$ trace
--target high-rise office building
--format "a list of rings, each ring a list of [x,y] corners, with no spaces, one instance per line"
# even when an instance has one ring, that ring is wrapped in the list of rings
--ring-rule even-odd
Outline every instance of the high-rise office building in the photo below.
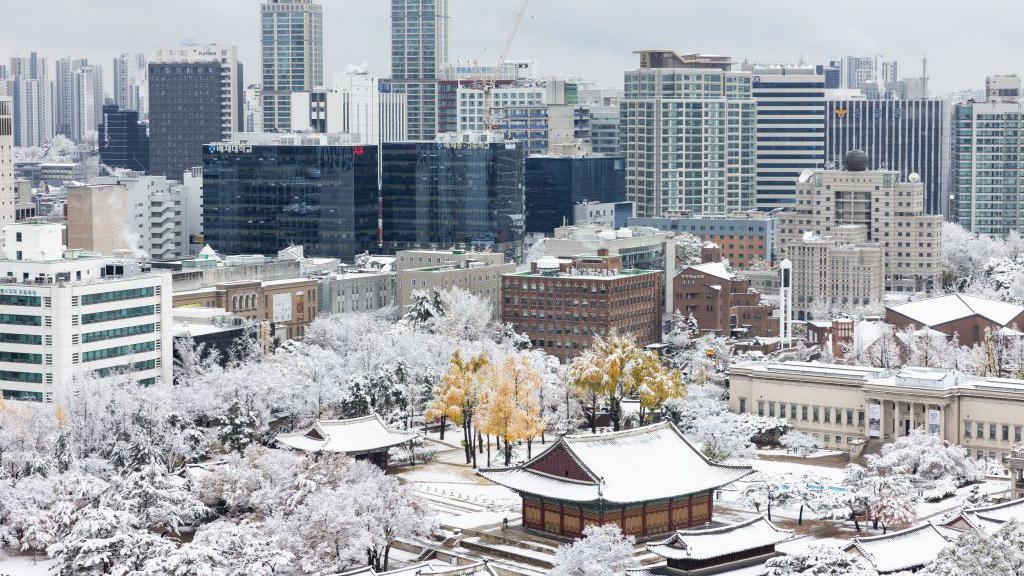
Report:
[[[1024,168],[1024,149],[1020,144],[1020,136],[1024,131],[1024,107],[1020,101],[1021,81],[1017,76],[995,76],[986,80],[986,101],[978,102],[971,100],[956,105],[953,123],[953,205],[955,220],[970,231],[996,236],[1005,236],[1010,232],[1024,230],[1024,185],[1019,176]]]
[[[448,50],[448,0],[391,0],[391,77],[389,84],[391,91],[407,94],[408,128],[409,138],[413,140],[431,140],[438,131],[438,80],[447,62]]]
[[[839,165],[848,152],[859,149],[867,153],[871,169],[896,170],[904,181],[913,173],[918,174],[925,186],[925,209],[928,214],[947,214],[949,193],[949,123],[947,102],[940,100],[828,100],[825,104],[825,164]]]
[[[86,253],[72,253],[62,246],[62,224],[23,223],[4,226],[6,241],[0,263],[0,275],[7,279],[0,290],[0,317],[5,345],[0,358],[0,388],[3,400],[54,402],[70,392],[74,376],[84,371],[102,376],[127,371],[140,383],[169,382],[172,374],[171,309],[171,275],[146,273],[135,259],[112,258]]]
[[[26,56],[11,57],[8,73],[7,94],[13,99],[14,145],[20,147],[41,146],[54,136],[53,91],[49,78],[46,58],[33,52]]]
[[[751,91],[750,72],[733,72],[730,57],[678,53],[659,50],[641,50],[639,69],[625,72],[625,93],[621,103],[620,133],[626,164],[626,198],[636,203],[636,216],[666,216],[686,212],[693,214],[722,214],[754,208],[756,192],[756,104]]]
[[[0,225],[14,224],[17,200],[14,184],[13,152],[14,140],[13,101],[8,97],[0,97]]]
[[[308,91],[324,85],[323,58],[323,25],[322,6],[310,0],[266,0],[261,5],[262,124],[265,132],[287,132],[291,130],[291,92]]]
[[[820,64],[815,66],[815,73],[823,77],[826,89],[838,89],[842,88],[842,65],[840,61],[833,60],[826,64],[822,65]]]
[[[108,166],[143,172],[149,172],[149,139],[146,126],[139,122],[139,112],[135,110],[121,110],[115,105],[104,106],[98,136],[98,146],[101,162]]]
[[[574,223],[574,206],[584,201],[601,202],[619,202],[625,199],[625,163],[623,157],[577,155],[571,156],[537,155],[526,158],[525,168],[525,231],[551,234],[559,226]]]
[[[407,132],[406,95],[398,93],[381,92],[379,80],[374,76],[363,73],[336,74],[333,89],[317,89],[310,92],[292,92],[292,130],[298,132],[337,133],[347,133],[358,136],[358,143],[377,145],[381,142],[404,141],[408,139]]]
[[[302,245],[307,255],[332,257],[350,261],[358,254],[376,245],[378,196],[377,175],[377,147],[339,143],[330,136],[310,134],[283,136],[266,135],[251,142],[212,143],[203,148],[203,229],[206,242],[223,253],[273,255],[290,245]]]
[[[620,141],[620,113],[618,104],[607,106],[589,106],[590,116],[590,143],[592,151],[597,154],[616,155],[621,154]]]
[[[767,211],[794,205],[795,184],[803,171],[819,169],[824,165],[824,93],[825,79],[811,67],[768,66],[754,65],[752,69],[753,78],[752,89],[757,105],[757,209]]]
[[[233,133],[242,128],[242,71],[235,46],[207,45],[193,45],[160,48],[148,66],[150,148],[150,173],[180,180],[184,172],[201,165],[203,145],[230,139]]]
[[[438,142],[407,142],[382,144],[382,236],[385,249],[391,251],[414,248],[449,249],[456,245],[504,252],[512,258],[521,255],[524,204],[523,180],[524,152],[521,146],[493,133],[449,133],[438,136]]]
[[[133,110],[139,112],[140,118],[146,119],[146,99],[148,95],[146,87],[147,71],[147,63],[146,56],[141,53],[130,54],[124,53],[113,59],[113,91],[112,95],[114,103],[122,111]]]

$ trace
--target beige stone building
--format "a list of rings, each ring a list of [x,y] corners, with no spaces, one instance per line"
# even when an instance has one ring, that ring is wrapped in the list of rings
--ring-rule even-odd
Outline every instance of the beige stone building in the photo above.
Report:
[[[856,366],[796,362],[739,364],[730,370],[730,410],[786,418],[797,429],[814,435],[824,448],[855,449],[869,439],[890,442],[919,428],[965,448],[971,457],[997,459],[1009,456],[1024,434],[1024,381],[998,378],[983,378],[943,369],[912,367],[894,370]]]
[[[867,241],[867,231],[863,225],[842,225],[832,227],[831,233],[825,237],[809,231],[787,244],[787,256],[793,265],[793,309],[798,320],[808,319],[816,303],[830,303],[847,307],[881,305],[884,294],[884,271],[882,251],[878,244]]]
[[[398,252],[395,259],[397,304],[403,309],[411,304],[413,292],[417,290],[445,290],[457,287],[492,302],[495,319],[500,315],[500,289],[501,275],[515,271],[515,264],[505,262],[504,254],[455,250],[411,250]]]
[[[248,320],[271,322],[277,340],[282,342],[289,339],[296,339],[304,335],[306,327],[316,318],[318,306],[317,283],[316,279],[293,278],[280,280],[260,281],[234,281],[220,283],[212,287],[173,293],[174,308],[189,307],[222,308],[227,312]]]
[[[130,207],[128,189],[122,184],[99,184],[95,185],[69,186],[67,192],[67,239],[66,244],[69,249],[80,249],[111,256],[115,251],[133,249],[132,242],[136,232],[129,226],[134,221],[133,210],[147,210],[146,206]]]
[[[845,170],[819,170],[804,175],[796,185],[796,203],[793,211],[780,214],[778,235],[779,253],[784,257],[790,257],[788,248],[799,241],[806,231],[823,236],[833,235],[837,226],[851,224],[864,225],[868,240],[878,244],[883,255],[886,290],[902,292],[926,291],[939,284],[941,272],[940,251],[942,216],[924,213],[924,186],[915,173],[905,182],[899,182],[899,172],[884,170],[866,171],[867,159],[861,150],[848,153]]]

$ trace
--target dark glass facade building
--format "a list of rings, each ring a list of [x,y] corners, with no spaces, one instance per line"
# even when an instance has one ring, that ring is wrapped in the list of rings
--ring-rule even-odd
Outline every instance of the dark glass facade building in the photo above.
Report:
[[[578,157],[530,156],[525,161],[525,187],[526,231],[551,234],[555,228],[566,223],[573,224],[573,207],[582,201],[601,202],[617,202],[625,200],[625,160],[619,156],[582,156]]]
[[[825,123],[825,161],[838,166],[849,151],[857,149],[866,151],[869,161],[868,170],[885,169],[898,171],[900,181],[906,180],[911,173],[918,173],[925,187],[925,207],[928,214],[948,215],[949,207],[950,132],[948,104],[944,101],[935,99],[913,100],[826,100]]]
[[[196,63],[149,63],[150,173],[181,181],[183,172],[201,164],[203,160],[203,145],[212,142],[219,142],[230,138],[230,134],[224,132],[222,94],[222,65],[218,62],[200,62]]]
[[[204,240],[221,253],[273,255],[290,244],[303,245],[307,255],[338,258],[351,261],[355,255],[376,246],[378,194],[377,179],[377,146],[321,145],[273,145],[211,144],[203,147],[204,209]]]
[[[105,105],[98,131],[98,145],[101,162],[107,166],[145,172],[149,172],[149,139],[145,125],[139,123],[137,110],[121,110],[115,105]]]
[[[504,252],[510,256],[520,255],[523,224],[523,149],[516,143],[399,142],[382,144],[382,232],[385,249],[390,252],[417,247],[446,249],[459,244]]]

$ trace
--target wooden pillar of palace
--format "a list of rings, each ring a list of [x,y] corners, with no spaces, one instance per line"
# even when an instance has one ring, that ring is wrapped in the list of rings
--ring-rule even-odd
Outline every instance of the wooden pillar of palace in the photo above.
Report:
[[[559,534],[563,536],[565,535],[564,520],[565,516],[564,505],[563,501],[559,501],[560,526],[559,530]]]
[[[627,534],[626,527],[626,521],[625,523],[626,515],[626,505],[624,504],[621,509],[620,513],[621,531],[623,535]]]
[[[693,494],[688,495],[688,515],[687,526],[691,527],[695,525],[693,515]]]
[[[578,504],[579,512],[579,528],[577,532],[578,534],[582,534],[585,527],[585,516],[582,504]]]
[[[673,508],[672,509],[673,501],[671,496],[668,501],[668,514],[669,532],[674,531]]]
[[[521,496],[521,512],[522,524],[524,528],[527,528],[529,523],[528,518],[525,511],[526,507],[526,498]]]
[[[714,498],[715,490],[711,490],[708,494],[708,520],[709,524],[712,520],[714,504]]]
[[[646,501],[642,503],[642,515],[641,519],[642,527],[642,534],[646,536],[648,534],[647,529],[647,518]]]

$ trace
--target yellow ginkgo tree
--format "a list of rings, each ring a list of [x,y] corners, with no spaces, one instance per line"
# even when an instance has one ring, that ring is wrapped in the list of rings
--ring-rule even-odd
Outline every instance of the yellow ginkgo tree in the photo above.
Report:
[[[432,400],[426,414],[427,418],[441,420],[443,431],[448,419],[462,426],[464,435],[464,446],[467,464],[471,463],[476,466],[475,438],[473,420],[485,398],[485,387],[482,381],[484,369],[490,364],[487,358],[483,353],[464,358],[460,350],[456,350],[451,357],[448,372],[442,376],[440,384],[435,388]]]
[[[622,423],[622,403],[624,399],[638,397],[647,414],[658,407],[667,399],[684,395],[685,391],[681,376],[675,371],[663,366],[655,354],[639,346],[633,336],[612,333],[606,338],[595,336],[591,346],[571,363],[569,374],[572,385],[590,406],[588,417],[592,431],[596,433],[596,421],[599,404],[603,403],[607,409],[613,428],[619,430]],[[642,410],[641,419],[646,416]]]
[[[481,410],[480,430],[489,436],[495,436],[503,453],[505,465],[509,465],[511,461],[513,443],[521,441],[530,441],[544,431],[539,402],[539,393],[543,379],[526,356],[515,354],[506,357],[500,365],[491,365],[485,369],[483,381],[486,387],[485,402]],[[488,442],[488,462],[490,459],[490,447]]]

